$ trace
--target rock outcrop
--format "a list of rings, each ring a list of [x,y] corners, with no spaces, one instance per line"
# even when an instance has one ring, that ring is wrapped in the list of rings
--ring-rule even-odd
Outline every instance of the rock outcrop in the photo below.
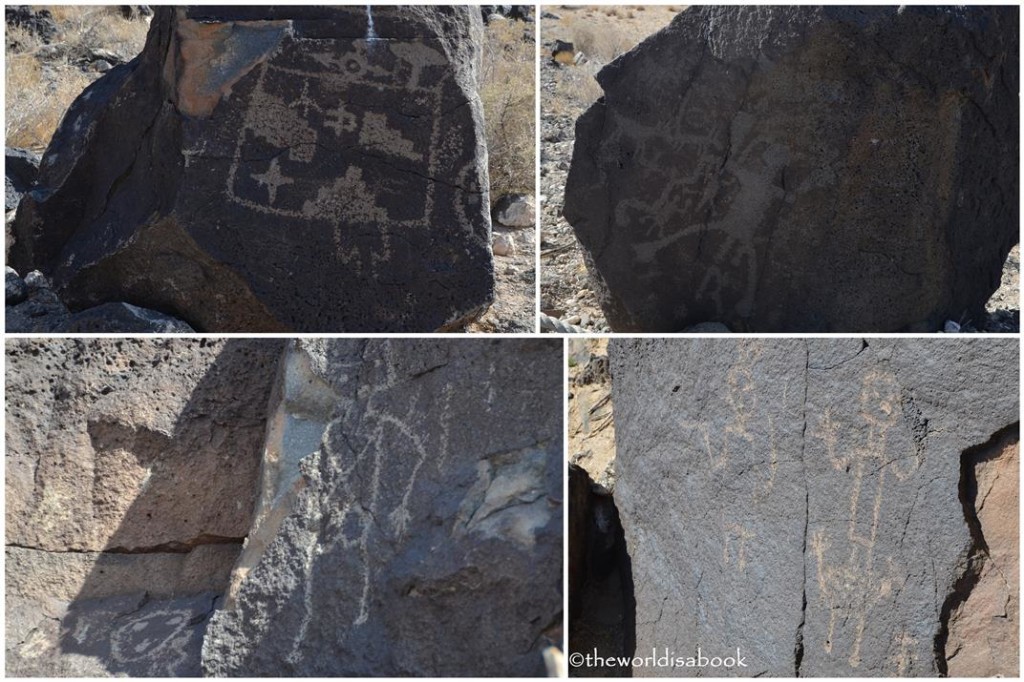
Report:
[[[29,150],[14,148],[5,148],[5,210],[10,211],[16,209],[21,198],[35,183],[41,159],[39,155]]]
[[[987,299],[999,285],[1001,268],[1010,248],[1018,241],[1019,49],[1018,7],[702,7],[686,9],[668,26],[604,68],[597,77],[605,95],[578,120],[572,165],[565,191],[564,213],[583,247],[607,319],[615,331],[676,332],[699,322],[718,321],[734,331],[935,331],[947,320],[981,322]]]
[[[633,675],[932,676],[949,673],[1017,676],[1017,466],[1019,431],[1018,340],[715,340],[611,340],[610,347],[616,419],[618,476],[615,497],[625,532],[636,588],[636,655],[666,650],[680,657],[735,655],[738,646],[747,667],[730,669],[634,668]],[[986,663],[970,667],[979,655]]]
[[[8,675],[182,675],[198,673],[199,643],[216,595],[223,592],[252,518],[267,404],[281,341],[228,340],[52,339],[8,341],[6,351],[6,542],[5,561],[7,621],[6,658]]]
[[[560,344],[543,341],[501,341],[494,343],[329,340],[297,343],[287,351],[269,422],[260,501],[255,521],[223,608],[213,618],[203,646],[203,669],[207,675],[366,676],[543,675],[543,634],[561,623],[562,454]]]
[[[545,647],[562,639],[562,353],[558,340],[300,340],[172,340],[18,340],[7,343],[6,552],[6,672],[9,676],[388,675],[543,675]]]
[[[369,11],[361,7],[280,7],[158,8],[143,53],[131,63],[116,67],[84,91],[69,110],[43,159],[37,186],[19,205],[9,263],[20,272],[38,268],[53,279],[56,292],[73,311],[107,302],[123,302],[167,313],[202,331],[433,331],[456,327],[474,318],[491,303],[493,287],[486,149],[476,86],[480,19],[474,7],[380,7]]]

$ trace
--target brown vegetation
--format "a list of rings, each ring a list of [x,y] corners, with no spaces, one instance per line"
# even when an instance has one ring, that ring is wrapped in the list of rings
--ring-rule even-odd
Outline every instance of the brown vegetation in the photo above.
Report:
[[[148,26],[147,22],[122,18],[118,6],[42,6],[50,11],[59,30],[56,39],[48,45],[26,30],[7,26],[5,81],[6,86],[5,121],[5,145],[42,151],[47,145],[67,109],[81,91],[100,76],[98,72],[83,70],[81,62],[94,48],[104,48],[128,60],[139,53],[143,47]]]

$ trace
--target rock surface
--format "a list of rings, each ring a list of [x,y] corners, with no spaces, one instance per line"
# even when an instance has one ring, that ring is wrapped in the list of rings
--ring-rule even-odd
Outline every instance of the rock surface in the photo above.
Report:
[[[245,537],[250,523],[264,429],[266,404],[281,342],[277,341],[184,339],[54,339],[8,341],[6,360],[6,543],[46,551],[93,551],[188,548],[214,540]]]
[[[6,535],[5,539],[6,673],[11,676],[199,675],[200,645],[216,597],[225,590],[252,518],[268,396],[282,343],[275,340],[139,339],[8,340],[6,351]]]
[[[989,617],[999,600],[978,592],[984,617],[971,617],[979,574],[1014,572],[1017,485],[1011,483],[1004,499],[983,496],[995,477],[978,469],[978,495],[963,494],[976,467],[1013,445],[1012,453],[995,458],[1002,487],[1014,480],[1019,433],[1018,340],[665,340],[611,340],[610,347],[617,436],[616,501],[624,527],[636,585],[636,652],[667,648],[680,656],[727,656],[740,649],[749,667],[712,672],[740,676],[934,676],[954,670],[957,621],[967,623],[972,647],[1007,646],[1007,655],[994,658],[987,672],[1015,676],[1016,598],[1004,603],[1006,616]],[[634,668],[633,675],[709,675],[712,670]],[[999,595],[1007,596],[1014,585],[989,574]],[[1002,521],[988,519],[988,498]]]
[[[28,150],[16,148],[5,148],[5,210],[10,211],[16,209],[21,198],[33,185],[36,180],[40,163],[40,156]]]
[[[976,530],[985,540],[986,548],[983,555],[976,557],[973,575],[974,583],[968,596],[950,615],[948,638],[945,646],[949,677],[1017,677],[1019,656],[1019,439],[1008,433],[976,456],[969,489],[979,522]]]
[[[615,331],[676,331],[703,321],[720,321],[735,331],[933,331],[949,319],[983,319],[983,305],[996,288],[1007,252],[1018,239],[1018,8],[708,7],[685,10],[671,24],[597,74],[605,95],[577,123],[573,162],[565,192],[564,215],[574,226],[609,323]]]
[[[38,186],[19,207],[9,262],[20,272],[37,267],[53,278],[56,291],[72,311],[115,300],[167,312],[201,331],[430,331],[457,327],[479,315],[492,302],[493,282],[486,155],[476,81],[479,16],[474,8],[375,8],[371,23],[364,7],[158,8],[143,54],[128,64],[114,68],[84,92],[67,113],[42,163]]]
[[[543,675],[544,632],[561,624],[562,490],[561,345],[538,340],[475,342],[325,340],[297,342],[287,350],[270,417],[260,504],[224,608],[214,615],[203,646],[203,668],[206,675],[364,676]]]

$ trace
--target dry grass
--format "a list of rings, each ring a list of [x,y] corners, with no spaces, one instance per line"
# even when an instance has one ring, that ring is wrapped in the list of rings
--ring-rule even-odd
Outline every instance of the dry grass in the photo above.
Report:
[[[524,31],[531,31],[531,26],[517,21],[493,21],[487,26],[480,91],[486,122],[492,199],[511,193],[533,193],[535,177],[535,46],[533,40],[524,40]]]
[[[5,76],[5,137],[7,146],[23,147],[39,151],[45,148],[68,108],[85,87],[100,76],[96,73],[83,71],[76,62],[86,57],[93,48],[104,48],[129,59],[141,52],[149,25],[143,21],[128,21],[121,16],[116,6],[93,7],[81,6],[43,6],[51,12],[58,28],[58,35],[51,45],[45,45],[26,31],[16,28],[8,28]]]
[[[560,69],[552,96],[545,96],[545,114],[577,116],[603,94],[594,76],[603,66],[630,50],[645,38],[669,23],[682,6],[646,6],[559,6],[556,12],[561,18],[557,20],[542,20],[543,44],[550,45],[555,38],[571,42],[578,53],[583,53],[585,59],[581,64]]]

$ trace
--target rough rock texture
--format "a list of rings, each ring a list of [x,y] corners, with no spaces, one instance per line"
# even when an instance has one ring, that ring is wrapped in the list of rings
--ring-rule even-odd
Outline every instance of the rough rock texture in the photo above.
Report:
[[[224,592],[252,518],[268,400],[282,342],[276,340],[138,339],[9,340],[6,347],[6,519],[5,578],[6,600],[6,673],[13,676],[198,675],[199,647],[216,596]]]
[[[985,547],[978,547],[971,589],[966,598],[950,615],[948,638],[945,647],[949,677],[1018,677],[1019,647],[1019,434],[1010,432],[975,454],[970,464],[975,470],[966,472],[972,485],[968,491],[977,516],[978,526],[972,529],[984,538]]]
[[[5,148],[5,209],[8,211],[16,209],[21,198],[33,185],[37,178],[40,161],[39,155],[28,150],[17,148]]]
[[[565,193],[564,213],[582,243],[607,319],[615,331],[675,332],[699,322],[716,321],[735,331],[928,331],[941,329],[944,320],[981,321],[986,300],[999,285],[1001,267],[1019,232],[1018,198],[1018,7],[715,7],[686,9],[667,27],[603,69],[597,77],[606,94],[577,121],[574,155]]]
[[[570,462],[586,470],[593,482],[610,492],[614,492],[615,474],[615,436],[613,408],[611,398],[611,381],[608,370],[607,347],[608,338],[600,339],[569,339],[568,435],[569,439],[568,453]]]
[[[560,343],[541,341],[326,340],[296,342],[287,352],[270,417],[260,499],[254,524],[224,607],[213,616],[203,647],[203,669],[207,675],[284,676],[385,675],[543,675],[544,633],[562,622],[562,380]]]
[[[145,548],[183,549],[225,538],[245,537],[252,514],[269,391],[280,347],[280,341],[231,340],[53,339],[44,341],[12,340],[7,343],[6,444],[6,544],[51,551],[84,551],[137,550]]]
[[[102,599],[82,599],[65,606],[55,606],[43,612],[38,620],[27,617],[34,613],[23,607],[11,614],[12,605],[8,604],[7,643],[20,642],[15,656],[8,650],[7,675],[15,677],[88,677],[121,676],[200,677],[199,653],[209,614],[213,611],[218,597],[217,593],[202,593],[170,599],[152,599],[144,592]]]
[[[39,271],[31,271],[23,281],[12,268],[7,266],[5,284],[5,331],[12,333],[193,333],[193,329],[182,321],[155,311],[142,308],[125,303],[107,303],[72,314],[51,288],[50,284]]]
[[[473,8],[375,8],[372,17],[361,7],[158,8],[143,54],[93,83],[71,107],[42,162],[38,186],[20,203],[10,264],[21,272],[37,267],[53,277],[57,292],[72,310],[117,300],[161,311],[204,331],[430,331],[455,327],[476,316],[491,303],[493,284],[486,154],[476,81],[479,16]]]
[[[1017,340],[611,340],[609,349],[616,411],[617,479],[615,496],[627,540],[636,584],[636,653],[667,647],[679,656],[733,655],[738,646],[748,668],[712,671],[729,676],[933,676],[945,672],[950,613],[971,609],[979,562],[1001,572],[1017,549],[1006,529],[983,537],[981,499],[971,497],[969,475],[988,443],[1006,437],[1016,442],[1019,428],[1019,344]],[[1018,626],[989,618],[971,636],[971,646],[987,646]],[[711,674],[711,670],[634,668],[635,675]],[[978,490],[984,491],[988,474],[978,473]],[[1004,675],[1016,675],[1015,656],[1012,666],[999,670]],[[1000,514],[1013,514],[1008,504],[996,503]],[[992,666],[1009,666],[1010,652]],[[1009,467],[998,473],[1014,481]]]

